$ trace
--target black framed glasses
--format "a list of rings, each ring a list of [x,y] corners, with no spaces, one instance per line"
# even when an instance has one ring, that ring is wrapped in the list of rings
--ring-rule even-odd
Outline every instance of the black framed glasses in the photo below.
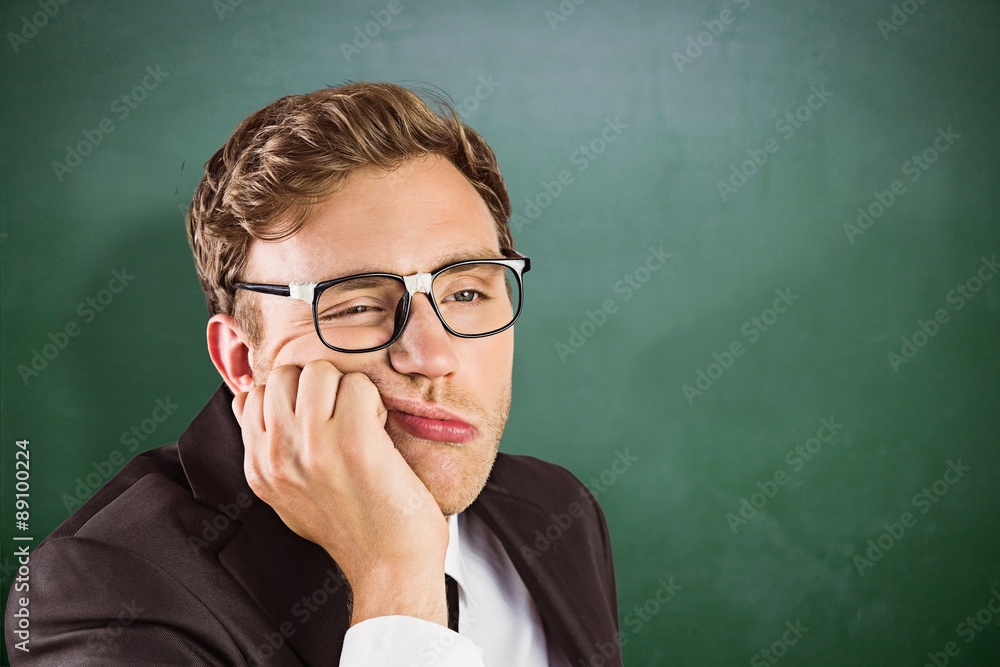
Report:
[[[293,283],[285,285],[237,282],[236,288],[265,294],[295,298],[311,305],[316,332],[325,346],[339,352],[355,353],[372,352],[388,347],[398,339],[407,323],[414,294],[425,293],[441,323],[450,334],[462,338],[480,338],[500,333],[513,325],[521,312],[523,301],[523,274],[530,269],[530,259],[510,250],[512,258],[464,260],[447,265],[431,273],[420,272],[407,276],[378,272],[357,274],[316,283]]]

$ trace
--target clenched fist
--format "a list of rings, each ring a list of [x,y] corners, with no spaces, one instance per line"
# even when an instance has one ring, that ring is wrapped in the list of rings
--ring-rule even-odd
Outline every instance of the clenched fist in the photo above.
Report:
[[[272,507],[291,530],[325,549],[342,570],[354,594],[352,625],[368,618],[392,614],[404,614],[447,625],[447,611],[443,584],[445,552],[449,538],[447,524],[435,499],[398,452],[385,429],[387,411],[374,384],[363,373],[341,373],[330,361],[316,360],[302,368],[286,365],[272,369],[265,384],[236,396],[232,407],[244,433],[246,478],[255,494]]]

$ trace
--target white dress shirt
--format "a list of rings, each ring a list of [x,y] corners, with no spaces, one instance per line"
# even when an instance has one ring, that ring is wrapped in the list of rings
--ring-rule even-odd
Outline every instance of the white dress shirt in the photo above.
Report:
[[[568,662],[556,648],[548,645],[540,616],[533,599],[502,545],[489,528],[478,517],[463,513],[448,518],[450,537],[445,560],[445,573],[454,578],[459,585],[459,633],[444,626],[414,617],[397,615],[368,619],[350,628],[345,637],[340,667],[509,667],[568,667]]]

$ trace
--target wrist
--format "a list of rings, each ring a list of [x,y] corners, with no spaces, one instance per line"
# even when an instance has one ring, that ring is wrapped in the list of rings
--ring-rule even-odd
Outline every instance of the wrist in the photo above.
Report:
[[[356,576],[354,581],[349,579],[353,596],[351,626],[372,618],[393,615],[402,615],[414,617],[447,626],[448,620],[443,564],[424,568],[381,566],[372,567],[362,575]]]

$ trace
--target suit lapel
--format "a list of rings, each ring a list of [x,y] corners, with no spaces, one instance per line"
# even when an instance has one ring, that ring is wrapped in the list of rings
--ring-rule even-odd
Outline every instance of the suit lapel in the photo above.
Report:
[[[243,524],[219,550],[219,562],[241,586],[280,633],[279,638],[267,633],[250,639],[257,650],[257,663],[270,665],[329,664],[332,657],[338,660],[348,623],[348,588],[337,565],[322,548],[296,535],[287,528],[273,510],[255,496],[246,481],[242,466],[244,454],[241,431],[231,409],[232,395],[224,384],[180,437],[178,447],[183,468],[197,500],[216,509],[235,504],[241,508],[238,520]],[[249,506],[243,509],[238,500],[250,498]],[[273,656],[263,659],[272,650]]]
[[[276,642],[287,646],[302,664],[336,664],[342,649],[344,636],[349,626],[349,588],[336,564],[322,548],[293,534],[270,507],[262,506],[250,516],[242,528],[219,554],[220,563],[242,586],[283,637]],[[259,637],[257,645],[268,642],[269,638]],[[286,647],[281,646],[274,658]]]
[[[595,639],[602,637],[613,638],[615,627],[606,621],[606,615],[594,604],[592,592],[588,593],[588,584],[594,580],[594,572],[585,568],[580,559],[570,552],[568,541],[556,540],[543,552],[537,550],[535,540],[554,524],[541,507],[522,498],[509,494],[500,481],[492,478],[469,510],[482,519],[499,539],[536,603],[550,642],[559,647],[572,665],[589,664]]]

